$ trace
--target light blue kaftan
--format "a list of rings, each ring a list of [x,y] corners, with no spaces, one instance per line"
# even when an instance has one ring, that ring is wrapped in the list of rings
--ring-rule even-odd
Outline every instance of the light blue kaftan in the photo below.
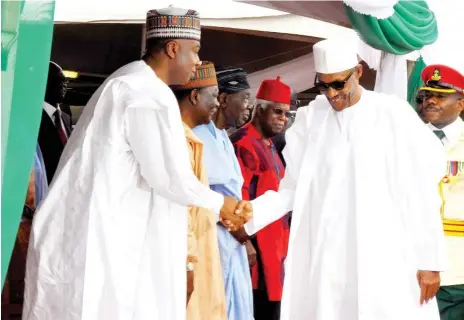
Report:
[[[253,320],[253,306],[252,287],[247,254],[245,246],[240,244],[225,228],[218,224],[218,237],[222,268],[226,294],[228,320]],[[207,125],[202,125],[194,128],[194,132],[204,144],[204,165],[206,169],[211,189],[225,196],[235,196],[239,201],[241,198],[241,190],[243,183],[240,167],[232,145],[225,130],[220,130],[216,128],[213,122]]]

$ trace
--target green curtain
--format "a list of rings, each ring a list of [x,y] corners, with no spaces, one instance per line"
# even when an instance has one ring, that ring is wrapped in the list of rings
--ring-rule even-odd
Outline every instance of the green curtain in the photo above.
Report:
[[[360,36],[363,41],[372,47],[388,53],[399,55],[403,55],[419,49],[436,41],[438,34],[437,23],[433,12],[429,10],[426,1],[399,1],[394,7],[394,14],[390,17],[386,19],[378,19],[372,16],[359,13],[355,11],[350,7],[344,4],[345,11],[353,28]]]
[[[55,4],[53,0],[41,1],[30,0],[22,1],[15,0],[9,1],[2,1],[1,39],[2,47],[2,111],[1,125],[2,161],[1,217],[1,280],[2,288],[8,267],[20,220],[36,145],[49,66],[53,28]]]
[[[408,101],[415,110],[417,106],[416,99],[416,95],[418,90],[423,84],[423,82],[421,78],[421,74],[422,72],[426,66],[425,62],[423,61],[422,57],[418,57],[420,58],[416,61],[412,71],[409,77],[408,84],[407,99]]]

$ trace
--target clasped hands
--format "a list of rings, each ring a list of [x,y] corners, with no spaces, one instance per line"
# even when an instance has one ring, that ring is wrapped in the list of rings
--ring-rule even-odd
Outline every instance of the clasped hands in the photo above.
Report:
[[[243,225],[247,222],[252,218],[253,212],[252,205],[247,201],[238,201],[233,197],[229,196],[225,196],[223,205],[220,212],[220,219],[223,225],[230,231],[236,231],[243,227]]]

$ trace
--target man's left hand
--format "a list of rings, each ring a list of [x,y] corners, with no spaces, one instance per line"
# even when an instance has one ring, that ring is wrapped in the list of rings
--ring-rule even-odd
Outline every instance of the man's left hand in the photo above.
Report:
[[[420,304],[422,305],[430,300],[435,296],[438,291],[440,287],[440,273],[437,271],[427,271],[419,270],[417,273],[417,277],[421,291]]]
[[[250,269],[251,268],[256,264],[257,260],[257,254],[256,250],[250,240],[245,243],[249,263],[249,265]]]

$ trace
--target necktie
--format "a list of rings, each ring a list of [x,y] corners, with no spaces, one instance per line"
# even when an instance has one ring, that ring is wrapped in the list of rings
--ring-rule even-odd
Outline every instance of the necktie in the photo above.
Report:
[[[443,143],[442,139],[446,137],[446,136],[443,130],[435,130],[433,131],[434,133],[442,142]]]
[[[56,127],[58,131],[59,137],[64,147],[67,141],[67,136],[62,125],[61,120],[61,113],[59,109],[57,109],[54,113],[54,119],[55,127]]]

